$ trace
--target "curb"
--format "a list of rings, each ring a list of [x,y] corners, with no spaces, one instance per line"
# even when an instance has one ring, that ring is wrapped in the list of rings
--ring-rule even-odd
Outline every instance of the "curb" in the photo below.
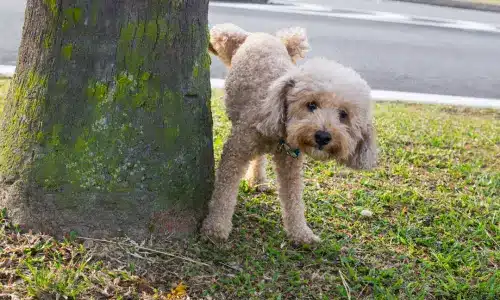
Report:
[[[395,2],[406,2],[420,4],[449,7],[453,8],[466,9],[500,13],[500,5],[473,2],[457,0],[389,0]]]
[[[14,74],[16,66],[5,65],[0,65],[0,78],[3,77],[12,77]]]

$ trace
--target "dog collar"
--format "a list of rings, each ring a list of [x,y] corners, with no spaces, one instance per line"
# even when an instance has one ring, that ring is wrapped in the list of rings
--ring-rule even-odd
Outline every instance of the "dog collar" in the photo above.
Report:
[[[300,150],[298,149],[292,149],[292,148],[289,144],[288,145],[284,139],[280,139],[279,144],[279,150],[283,150],[290,156],[294,158],[298,158],[300,154]]]

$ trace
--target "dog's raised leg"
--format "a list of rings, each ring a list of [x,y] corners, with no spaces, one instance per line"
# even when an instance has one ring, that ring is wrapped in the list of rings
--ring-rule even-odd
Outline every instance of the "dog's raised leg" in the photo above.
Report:
[[[249,167],[245,176],[250,186],[260,192],[265,192],[270,189],[266,174],[266,164],[267,160],[265,155],[261,155],[251,161]]]
[[[294,158],[282,152],[277,152],[273,157],[276,164],[276,168],[278,185],[278,193],[282,209],[284,226],[288,235],[294,242],[301,243],[310,243],[319,242],[320,240],[307,225],[305,215],[305,206],[302,197],[303,188],[302,171],[303,157]]]
[[[224,145],[219,165],[217,170],[213,194],[209,204],[209,211],[207,216],[203,223],[201,231],[204,235],[225,241],[228,238],[232,228],[232,218],[237,201],[237,196],[240,180],[243,176],[249,162],[253,156],[253,150],[245,147],[247,143],[240,139],[245,139],[249,136],[233,132]]]

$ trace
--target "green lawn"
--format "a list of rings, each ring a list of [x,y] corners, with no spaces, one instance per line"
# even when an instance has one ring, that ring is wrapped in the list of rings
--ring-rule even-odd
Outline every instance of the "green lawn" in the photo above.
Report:
[[[6,79],[0,77],[0,113],[2,112],[4,104],[4,100],[6,96],[10,80]]]
[[[500,5],[500,0],[469,0],[467,1],[480,3],[491,4]]]
[[[144,299],[166,299],[166,292],[181,282],[187,286],[187,293],[194,299],[212,296],[204,299],[375,299],[497,299],[500,295],[500,200],[500,111],[387,103],[376,105],[376,124],[381,152],[379,166],[376,170],[364,172],[353,171],[332,163],[320,163],[308,160],[305,170],[307,217],[313,229],[324,241],[316,247],[293,247],[287,240],[280,221],[280,210],[275,191],[265,194],[253,191],[242,181],[233,231],[228,242],[218,246],[197,238],[186,241],[159,245],[146,241],[142,248],[132,241],[120,240],[121,244],[104,241],[75,240],[56,242],[49,237],[29,234],[16,234],[17,229],[3,215],[0,233],[0,285],[0,291],[21,296],[32,295],[53,297],[57,294],[74,296],[80,299],[99,298],[109,293],[115,299],[126,299],[125,294]],[[230,127],[217,91],[213,98],[214,135],[217,160]],[[374,215],[366,218],[359,213],[369,209]],[[275,179],[270,165],[269,178]]]

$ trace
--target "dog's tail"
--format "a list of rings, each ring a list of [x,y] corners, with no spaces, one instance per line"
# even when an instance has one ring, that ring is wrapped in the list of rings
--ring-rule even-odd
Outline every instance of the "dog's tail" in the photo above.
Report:
[[[300,27],[293,27],[291,28],[287,28],[277,31],[276,36],[281,39],[294,63],[296,63],[299,59],[304,58],[306,52],[310,50],[310,45],[309,45],[305,29]]]
[[[250,33],[231,23],[222,23],[212,27],[210,31],[210,42],[208,48],[209,51],[216,56],[229,68],[231,65],[231,61],[233,56],[241,45],[243,44]],[[295,63],[300,59],[304,57],[306,52],[310,50],[310,48],[305,29],[298,27],[293,27],[279,30],[276,35],[284,44],[293,62]]]
[[[240,46],[245,41],[249,34],[248,32],[237,26],[233,24],[229,23],[221,23],[223,24],[218,24],[212,27],[210,31],[210,36],[209,51],[216,56],[228,67],[230,67],[232,58],[235,53]]]

